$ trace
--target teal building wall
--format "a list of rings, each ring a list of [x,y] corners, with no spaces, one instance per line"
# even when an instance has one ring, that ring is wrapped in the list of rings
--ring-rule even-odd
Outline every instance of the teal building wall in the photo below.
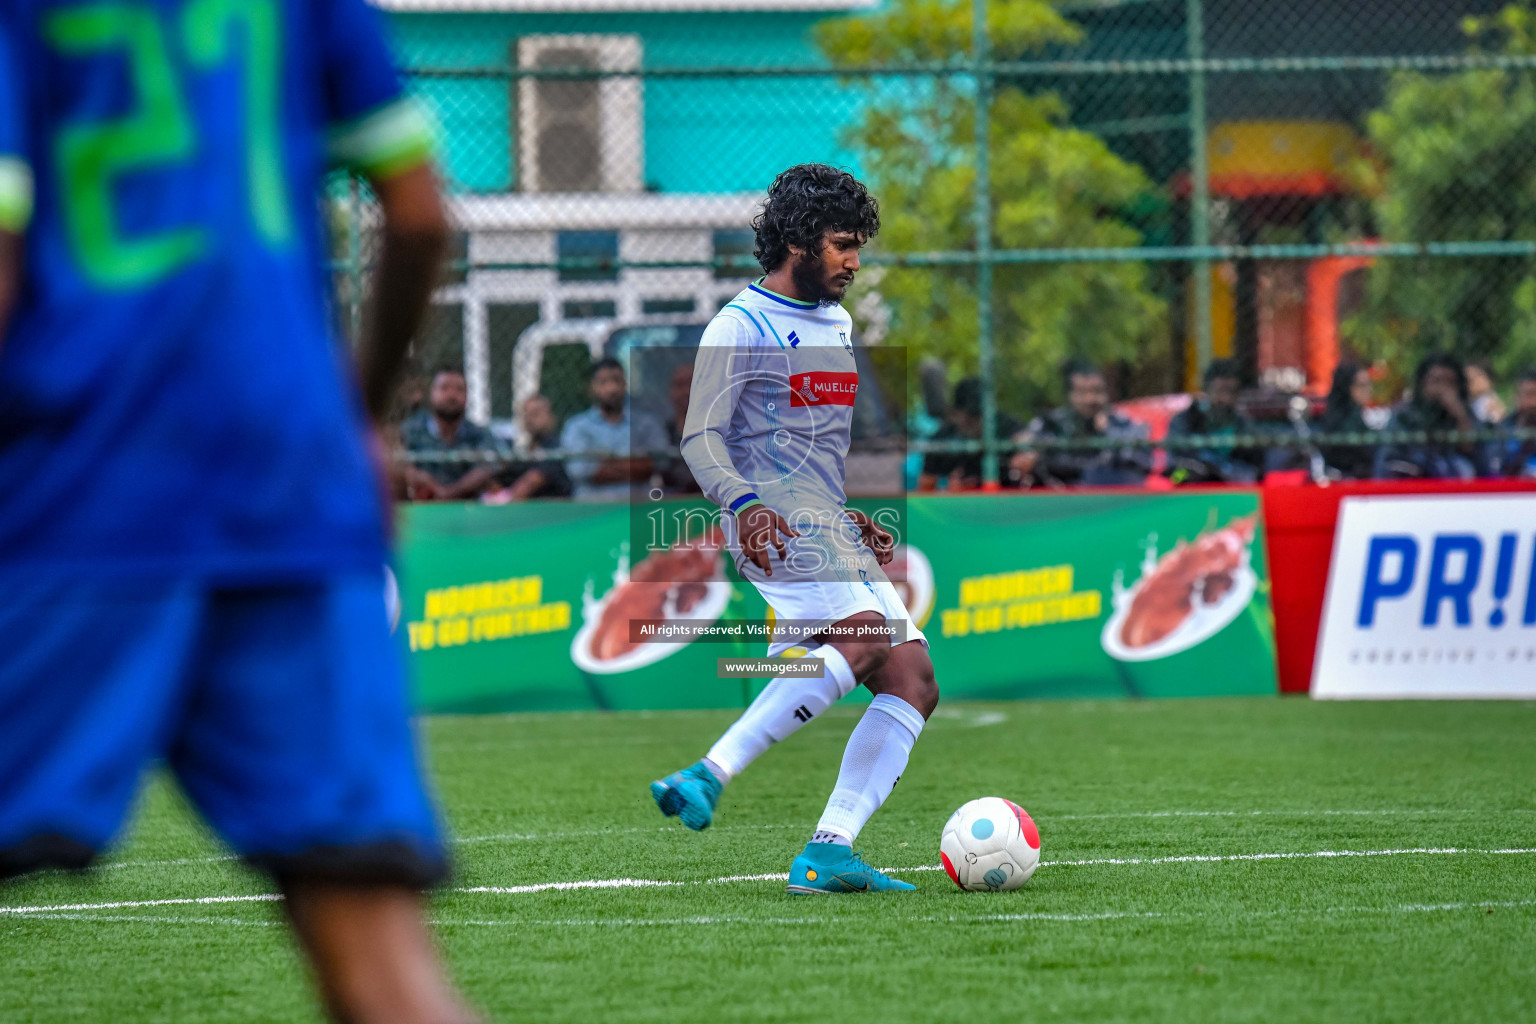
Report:
[[[662,192],[695,193],[756,191],[765,188],[776,171],[797,162],[822,161],[859,170],[853,153],[842,144],[842,134],[859,112],[858,90],[831,77],[668,78],[643,82],[644,180],[647,189]],[[389,18],[399,58],[406,69],[509,68],[519,36],[572,33],[635,34],[641,39],[643,67],[782,66],[825,63],[811,39],[812,25],[829,15],[817,12],[691,12],[673,13],[512,14],[508,13],[393,13]],[[412,88],[426,101],[441,125],[449,182],[457,191],[503,193],[516,188],[514,85],[507,77],[453,78],[411,75]]]

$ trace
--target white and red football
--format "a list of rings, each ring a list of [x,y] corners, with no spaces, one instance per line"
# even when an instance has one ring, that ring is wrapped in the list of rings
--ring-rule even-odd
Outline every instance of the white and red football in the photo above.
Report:
[[[955,811],[944,827],[940,842],[941,863],[949,876],[963,890],[997,892],[1017,889],[1029,879],[1039,865],[1041,842],[1037,825],[1024,809],[1011,801],[996,797],[985,797],[968,802]]]

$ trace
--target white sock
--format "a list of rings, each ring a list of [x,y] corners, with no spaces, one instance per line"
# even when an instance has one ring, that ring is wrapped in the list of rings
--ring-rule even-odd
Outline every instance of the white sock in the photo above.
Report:
[[[851,844],[870,817],[885,801],[907,765],[910,753],[926,721],[918,710],[899,698],[886,694],[878,694],[855,728],[847,744],[836,786],[817,825],[817,835],[830,834],[843,837]]]
[[[774,743],[782,740],[853,690],[856,684],[851,668],[844,656],[829,644],[808,651],[807,657],[822,659],[826,667],[821,678],[781,677],[773,679],[743,714],[709,750],[706,759],[726,774],[722,783],[737,775]]]

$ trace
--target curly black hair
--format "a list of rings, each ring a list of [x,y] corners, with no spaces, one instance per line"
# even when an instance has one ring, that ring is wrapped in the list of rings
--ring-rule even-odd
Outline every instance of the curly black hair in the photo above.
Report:
[[[878,203],[864,185],[847,172],[824,164],[802,164],[788,168],[777,176],[770,187],[762,212],[752,221],[755,237],[754,255],[766,273],[777,269],[790,257],[790,246],[818,252],[827,231],[850,231],[866,241],[879,231]]]

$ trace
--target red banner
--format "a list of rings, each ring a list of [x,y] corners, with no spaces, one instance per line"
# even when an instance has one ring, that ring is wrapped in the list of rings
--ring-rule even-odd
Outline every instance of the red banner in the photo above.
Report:
[[[1278,678],[1281,692],[1309,692],[1340,503],[1347,496],[1374,495],[1503,493],[1536,490],[1536,482],[1517,480],[1483,480],[1470,482],[1446,481],[1351,481],[1328,486],[1269,484],[1262,488],[1272,589],[1271,604],[1274,613]]]

